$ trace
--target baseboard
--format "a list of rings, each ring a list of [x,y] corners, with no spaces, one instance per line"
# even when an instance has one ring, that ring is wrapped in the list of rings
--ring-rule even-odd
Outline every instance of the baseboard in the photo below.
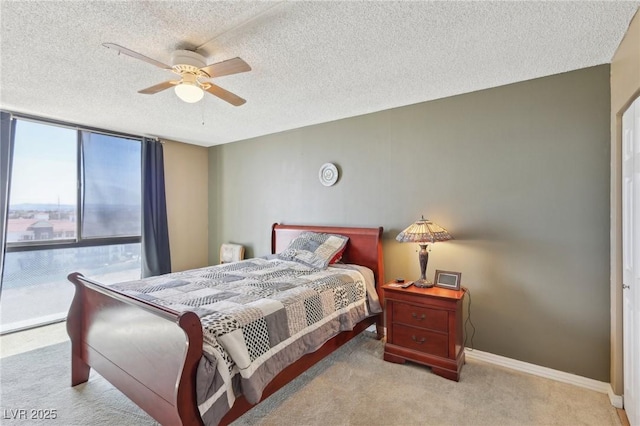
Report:
[[[607,393],[609,397],[610,401],[610,402],[614,407],[622,409],[624,406],[624,402],[623,397],[624,396],[615,394],[611,386],[609,386],[609,389]]]
[[[603,393],[608,395],[612,405],[617,408],[622,408],[623,404],[623,399],[621,395],[616,395],[611,387],[610,383],[603,382],[588,378],[533,364],[485,352],[475,349],[465,348],[465,358],[473,360],[477,360],[497,365],[518,371],[562,382]]]
[[[30,329],[55,323],[65,321],[67,315],[67,311],[53,314],[10,323],[0,324],[0,335],[3,335],[21,331]]]

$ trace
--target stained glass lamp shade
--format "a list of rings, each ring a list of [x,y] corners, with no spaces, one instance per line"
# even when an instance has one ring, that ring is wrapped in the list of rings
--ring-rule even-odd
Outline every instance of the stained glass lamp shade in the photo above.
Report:
[[[426,278],[426,272],[428,260],[428,255],[427,246],[432,243],[445,241],[453,239],[447,230],[429,220],[423,217],[398,234],[396,240],[400,242],[412,242],[416,243],[420,246],[419,257],[421,272],[420,280],[414,281],[415,287],[432,287],[434,283],[430,283]]]

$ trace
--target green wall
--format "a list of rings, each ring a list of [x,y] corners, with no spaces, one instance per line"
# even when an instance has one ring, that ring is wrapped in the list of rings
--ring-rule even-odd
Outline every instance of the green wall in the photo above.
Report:
[[[605,65],[308,127],[210,148],[210,262],[216,264],[219,244],[230,241],[246,245],[249,257],[269,254],[271,223],[340,225],[349,226],[383,226],[386,278],[418,278],[417,245],[394,242],[396,234],[422,215],[448,229],[456,240],[433,245],[427,275],[432,279],[435,269],[462,271],[462,285],[470,289],[472,297],[472,319],[477,331],[473,342],[476,349],[607,382],[609,378],[609,65]],[[334,187],[321,186],[317,172],[324,162],[335,162],[342,174]]]

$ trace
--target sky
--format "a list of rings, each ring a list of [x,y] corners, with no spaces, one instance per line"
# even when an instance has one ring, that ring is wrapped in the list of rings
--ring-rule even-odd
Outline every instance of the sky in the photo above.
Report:
[[[10,199],[11,205],[26,203],[76,204],[76,182],[77,134],[75,130],[61,127],[45,125],[33,122],[20,120],[17,124],[14,147]]]
[[[25,204],[60,204],[75,205],[77,201],[77,130],[22,120],[18,120],[16,128],[10,198],[10,205]],[[105,200],[116,200],[120,203],[133,204],[140,203],[140,145],[126,139],[99,134],[90,134],[91,155],[87,154],[87,162],[94,165],[91,169],[91,180],[96,184],[91,192]],[[125,151],[121,148],[130,144],[132,148]]]

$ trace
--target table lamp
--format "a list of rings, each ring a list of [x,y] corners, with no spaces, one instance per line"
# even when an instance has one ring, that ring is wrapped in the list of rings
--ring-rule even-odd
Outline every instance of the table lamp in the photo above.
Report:
[[[420,247],[419,258],[421,273],[420,279],[413,282],[414,286],[423,288],[428,287],[432,287],[435,285],[428,281],[425,276],[428,262],[428,258],[427,245],[433,243],[454,239],[447,230],[429,220],[427,220],[423,217],[398,234],[396,240],[400,242],[411,242],[418,243]]]

